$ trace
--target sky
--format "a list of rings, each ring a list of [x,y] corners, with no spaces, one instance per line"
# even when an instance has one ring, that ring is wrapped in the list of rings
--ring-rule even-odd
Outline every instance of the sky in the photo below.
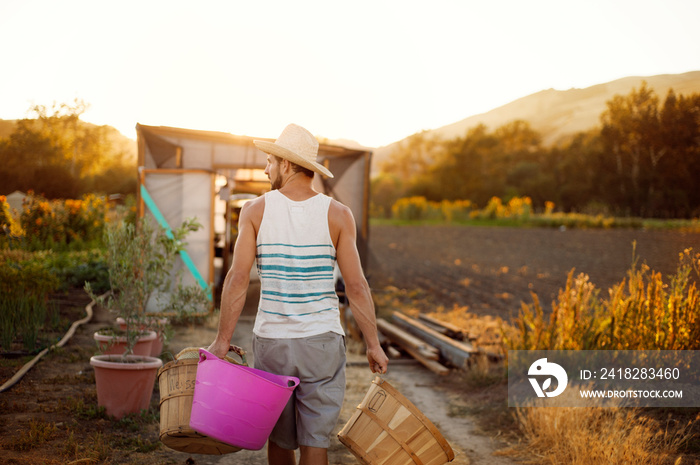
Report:
[[[26,118],[32,106],[83,100],[90,106],[81,119],[96,124],[111,124],[126,136],[135,139],[137,124],[219,131],[248,136],[276,138],[289,122],[302,125],[321,138],[353,140],[369,148],[387,145],[420,131],[437,128],[492,109],[541,90],[582,88],[629,76],[648,76],[700,70],[700,0],[525,0],[323,1],[208,0],[204,1],[150,0],[0,0],[0,119]]]

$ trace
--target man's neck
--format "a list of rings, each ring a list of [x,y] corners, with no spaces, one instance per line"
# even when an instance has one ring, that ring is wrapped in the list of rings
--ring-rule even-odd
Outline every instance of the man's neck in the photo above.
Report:
[[[301,173],[296,172],[289,176],[278,191],[290,199],[296,201],[302,201],[312,197],[317,194],[312,185],[313,179],[308,177]]]

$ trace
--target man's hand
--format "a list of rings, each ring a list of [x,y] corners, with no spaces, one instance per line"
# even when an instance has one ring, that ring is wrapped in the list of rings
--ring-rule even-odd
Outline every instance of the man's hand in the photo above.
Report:
[[[206,350],[221,359],[225,357],[229,351],[230,343],[221,342],[217,338]]]
[[[387,372],[388,362],[388,358],[381,347],[377,346],[376,348],[367,348],[367,357],[369,364],[370,368],[373,373],[384,374]]]

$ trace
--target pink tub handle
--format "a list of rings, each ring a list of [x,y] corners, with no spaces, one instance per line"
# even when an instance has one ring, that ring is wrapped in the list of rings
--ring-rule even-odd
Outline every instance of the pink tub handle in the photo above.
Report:
[[[199,352],[199,363],[203,362],[208,358],[217,358],[211,353],[205,349],[200,347]]]
[[[290,389],[291,387],[291,390],[294,390],[298,385],[300,381],[298,378],[294,377],[287,377],[287,384]]]

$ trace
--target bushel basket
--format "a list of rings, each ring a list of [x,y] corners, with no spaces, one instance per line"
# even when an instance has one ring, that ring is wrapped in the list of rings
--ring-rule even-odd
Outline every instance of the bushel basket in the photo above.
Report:
[[[192,347],[183,350],[176,356],[176,360],[169,362],[158,371],[158,378],[160,394],[160,439],[163,444],[170,448],[181,452],[211,455],[220,455],[237,452],[242,449],[222,442],[197,432],[190,427],[190,420],[197,369],[199,361],[199,349]],[[245,350],[232,345],[230,349],[241,357],[241,364],[228,356],[224,358],[228,363],[247,365]]]
[[[386,381],[377,376],[373,381],[370,388],[354,414],[338,434],[339,439],[364,465],[440,465],[454,460],[454,453],[448,443],[429,419],[405,397]]]

